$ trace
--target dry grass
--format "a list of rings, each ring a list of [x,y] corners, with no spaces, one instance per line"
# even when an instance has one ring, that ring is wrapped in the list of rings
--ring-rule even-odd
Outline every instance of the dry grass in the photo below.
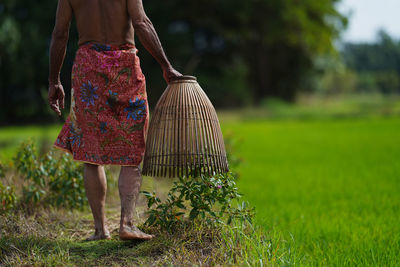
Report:
[[[1,236],[0,241],[0,264],[9,265],[68,265],[81,266],[85,265],[108,266],[144,265],[161,266],[168,264],[176,266],[201,265],[222,265],[226,256],[221,247],[221,236],[220,229],[207,227],[200,224],[187,224],[178,229],[172,235],[153,228],[143,228],[147,231],[156,235],[155,239],[147,242],[131,241],[127,242],[118,240],[118,220],[117,215],[109,216],[108,223],[112,236],[111,240],[88,242],[83,240],[92,233],[92,222],[88,212],[72,212],[64,210],[40,210],[35,215],[27,217],[21,212],[0,217]]]

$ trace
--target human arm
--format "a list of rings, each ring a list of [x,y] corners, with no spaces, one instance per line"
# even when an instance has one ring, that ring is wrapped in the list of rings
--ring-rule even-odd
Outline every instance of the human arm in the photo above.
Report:
[[[160,41],[152,23],[145,13],[143,6],[142,0],[128,0],[128,11],[131,18],[134,29],[138,36],[140,41],[143,45],[149,52],[157,61],[160,65],[163,71],[163,76],[168,84],[173,78],[178,77],[183,75],[175,70],[170,63],[167,58],[163,49]]]
[[[65,94],[60,79],[60,73],[63,62],[65,57],[67,44],[68,41],[70,24],[72,17],[72,8],[68,0],[59,0],[56,15],[56,20],[52,35],[49,54],[49,82],[48,101],[51,108],[61,117],[60,107],[62,110],[64,107],[64,98]]]

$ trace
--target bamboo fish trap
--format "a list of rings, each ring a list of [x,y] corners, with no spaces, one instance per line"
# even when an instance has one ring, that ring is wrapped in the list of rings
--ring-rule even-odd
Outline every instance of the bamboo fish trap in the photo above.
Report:
[[[172,81],[168,86],[157,103],[150,122],[143,165],[143,174],[156,177],[174,177],[186,175],[191,175],[198,176],[202,174],[212,175],[229,171],[224,142],[217,115],[213,106],[194,76],[182,76]]]

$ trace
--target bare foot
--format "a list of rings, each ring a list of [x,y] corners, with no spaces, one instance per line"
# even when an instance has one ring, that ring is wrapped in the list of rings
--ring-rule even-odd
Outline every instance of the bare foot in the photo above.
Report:
[[[111,239],[111,237],[108,231],[103,232],[99,231],[96,230],[94,234],[91,236],[87,238],[86,237],[86,241],[93,241],[107,239]]]
[[[135,226],[130,227],[128,226],[124,226],[120,229],[119,234],[119,236],[121,240],[149,240],[153,238],[155,236],[153,235],[147,234],[143,232]]]

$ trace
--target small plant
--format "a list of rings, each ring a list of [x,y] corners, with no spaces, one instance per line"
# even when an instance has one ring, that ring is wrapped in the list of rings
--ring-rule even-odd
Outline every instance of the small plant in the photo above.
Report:
[[[246,202],[241,202],[238,206],[240,195],[236,186],[235,179],[232,173],[216,175],[211,177],[204,175],[197,177],[186,176],[180,177],[178,181],[175,181],[164,203],[156,196],[155,192],[151,193],[146,191],[142,192],[147,199],[149,209],[146,224],[150,226],[156,224],[167,231],[171,231],[173,227],[182,222],[184,215],[188,212],[188,219],[192,221],[199,217],[207,223],[222,223],[225,218],[229,225],[233,219],[248,220],[250,223],[255,210],[249,208]]]
[[[23,175],[25,180],[28,181],[28,185],[23,187],[23,201],[26,203],[37,203],[41,201],[45,193],[45,178],[47,174],[45,170],[38,160],[37,155],[36,149],[34,145],[31,141],[22,144],[16,155],[14,159],[15,166],[19,173]]]
[[[66,153],[61,153],[57,157],[52,149],[42,157],[38,158],[35,146],[30,140],[22,144],[14,160],[15,165],[19,173],[23,176],[27,183],[23,187],[23,193],[21,201],[24,206],[31,207],[41,204],[45,206],[51,206],[83,209],[86,199],[83,183],[82,166],[72,161],[72,158]]]
[[[6,212],[14,208],[16,204],[16,196],[15,192],[14,187],[10,186],[4,186],[0,181],[0,213]]]
[[[44,163],[45,167],[48,171],[49,176],[48,185],[49,189],[47,199],[53,206],[63,206],[65,207],[82,209],[85,205],[87,200],[84,188],[83,177],[83,165],[73,161],[70,155],[66,153],[62,153],[58,159],[54,156],[54,152],[52,150],[46,155]]]

